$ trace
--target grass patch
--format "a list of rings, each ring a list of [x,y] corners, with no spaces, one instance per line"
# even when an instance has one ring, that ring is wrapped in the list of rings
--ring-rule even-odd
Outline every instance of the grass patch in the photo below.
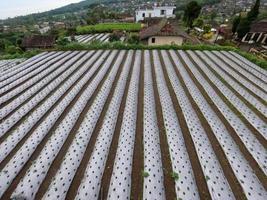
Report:
[[[35,50],[33,51],[29,51],[21,53],[9,54],[3,54],[1,55],[0,53],[0,60],[16,59],[21,58],[30,58],[42,52],[41,50]]]
[[[136,32],[141,30],[141,24],[139,23],[99,23],[101,24],[83,26],[79,26],[76,28],[76,32],[79,34],[99,33],[107,32],[111,32],[115,30],[119,31]]]

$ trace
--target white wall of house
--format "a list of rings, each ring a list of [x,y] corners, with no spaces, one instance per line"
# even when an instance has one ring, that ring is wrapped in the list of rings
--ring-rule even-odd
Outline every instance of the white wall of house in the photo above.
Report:
[[[166,6],[162,7],[153,7],[153,9],[141,9],[136,11],[136,22],[143,20],[146,18],[153,17],[162,17],[171,18],[175,18],[175,16],[174,11],[176,7],[174,6]]]
[[[153,36],[148,38],[148,45],[152,46],[155,45],[172,45],[170,44],[182,45],[184,41],[184,38],[179,36]]]

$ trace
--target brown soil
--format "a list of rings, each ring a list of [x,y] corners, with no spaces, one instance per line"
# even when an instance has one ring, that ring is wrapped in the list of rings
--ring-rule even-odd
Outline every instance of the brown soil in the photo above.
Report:
[[[267,142],[263,136],[258,132],[258,130],[253,127],[241,113],[241,112],[232,105],[227,99],[224,95],[225,94],[221,93],[219,89],[210,81],[208,76],[200,69],[201,73],[213,88],[221,98],[227,105],[232,111],[232,112],[236,114],[249,130],[253,133],[260,143],[266,148],[267,148]],[[200,57],[198,58],[203,61],[208,68],[225,84],[226,84],[226,80],[225,82],[215,70],[211,67]]]
[[[142,55],[140,69],[139,87],[138,94],[138,99],[137,116],[136,127],[135,140],[133,156],[132,160],[133,160],[132,170],[131,181],[131,199],[136,200],[141,200],[143,196],[143,181],[142,172],[144,168],[144,163],[143,142],[143,121],[144,115],[143,117],[144,105],[144,51],[142,51]]]
[[[56,128],[61,122],[67,114],[68,112],[75,103],[78,97],[82,94],[82,89],[73,100],[67,107],[64,112],[59,118],[50,130],[47,135],[43,138],[42,142],[38,145],[34,152],[25,164],[21,171],[18,174],[2,197],[1,200],[9,199],[13,192],[16,188],[21,178],[25,175],[27,171],[30,167],[32,163],[32,161],[36,159],[40,153],[51,136],[54,132]],[[4,168],[4,167],[10,160],[21,147],[24,143],[30,136],[33,132],[49,114],[62,100],[71,90],[82,77],[84,77],[87,72],[90,68],[88,68],[88,70],[77,80],[75,82],[60,98],[46,113],[25,136],[16,146],[11,152],[0,164],[0,170]],[[98,70],[93,74],[93,78],[96,75],[99,70]],[[86,61],[80,65],[81,67]],[[89,81],[89,82],[93,79],[91,78]]]
[[[253,96],[260,101],[263,105],[267,106],[267,102],[263,99],[248,88],[242,83],[240,82],[236,79],[230,74],[222,67],[219,65],[217,65],[218,67],[230,77],[244,89]],[[210,57],[211,61],[212,59],[209,55],[204,52],[209,59]]]
[[[150,52],[150,59],[152,70],[153,87],[155,100],[155,106],[157,117],[157,122],[159,130],[160,143],[161,155],[163,170],[164,179],[164,183],[166,199],[177,199],[176,195],[175,186],[175,181],[172,177],[171,175],[173,171],[172,166],[172,164],[170,156],[169,147],[166,133],[165,129],[161,103],[156,81],[156,75],[155,68],[153,60],[153,55],[151,51]]]
[[[95,145],[98,135],[103,123],[104,118],[108,108],[113,95],[121,73],[123,65],[124,65],[127,54],[127,51],[124,56],[123,60],[117,72],[116,76],[109,94],[101,113],[93,132],[92,133],[90,140],[87,146],[86,150],[74,177],[72,181],[71,185],[67,193],[66,197],[68,200],[75,199],[78,189],[84,176],[85,171],[94,149]],[[113,66],[117,58],[119,53],[117,55],[110,66]],[[104,82],[104,80],[99,84],[102,86]],[[108,73],[107,74],[110,72],[111,68],[110,68]],[[101,88],[100,86],[99,89]]]
[[[6,116],[0,120],[0,124],[2,122],[9,117],[19,109],[26,104],[32,99],[33,99],[36,94],[37,94],[51,83],[52,82],[48,82],[48,83],[44,85],[36,92],[32,94],[32,96],[27,99],[19,105],[11,112]],[[19,96],[28,90],[27,88],[5,102],[1,104],[0,109],[8,104],[14,100],[14,99],[19,98]],[[78,71],[79,67],[78,67],[67,77],[63,80],[61,82],[59,85],[61,85],[62,82],[64,82],[70,78],[74,73]],[[29,111],[29,113],[33,111],[34,109],[40,105],[45,101],[46,97],[36,105],[33,109]],[[54,80],[66,72],[64,71],[63,71],[60,73],[55,77],[52,79]],[[52,90],[51,90],[49,94],[46,96],[50,96],[57,88],[56,88]],[[85,55],[85,52],[78,57],[76,61],[80,59],[81,57]],[[46,77],[43,77],[41,80],[36,83],[34,84],[36,84],[41,81]],[[46,75],[47,76],[48,76],[55,71],[52,71],[52,72]],[[88,58],[90,59],[92,56],[92,55]]]
[[[28,78],[17,85],[14,86],[1,94],[0,93],[0,97],[1,97],[9,92],[13,90],[17,87],[23,84],[28,81],[32,78],[36,76],[36,74],[35,74],[33,75],[32,75]],[[48,67],[44,69],[39,72],[38,73],[38,74],[41,73],[46,70],[51,66],[56,63],[61,59],[57,57],[55,58],[56,59],[52,58],[47,61],[48,63],[50,60],[54,60],[53,61]],[[42,66],[41,64],[39,67],[34,69],[27,73],[31,73],[31,72],[36,70],[37,69]],[[39,79],[36,83],[33,84],[36,84],[42,80],[42,77],[40,81]],[[51,73],[57,69],[55,69],[51,72],[49,72],[48,76]],[[24,91],[28,88],[32,86],[28,86],[27,88],[24,88]],[[75,55],[76,55],[79,53],[77,52]],[[69,52],[66,56],[70,54]],[[63,64],[68,61],[68,60],[63,63]],[[21,78],[20,76],[18,79]]]
[[[239,183],[229,162],[218,140],[214,134],[208,122],[198,106],[194,100],[185,84],[184,80],[179,72],[176,67],[176,73],[187,96],[201,123],[202,127],[203,127],[212,147],[213,150],[221,166],[225,176],[234,194],[236,199],[242,200],[247,199],[243,191],[242,187]],[[195,84],[200,90],[201,94],[205,93],[205,98],[206,97],[208,96],[205,92],[201,85],[196,79],[184,61],[180,55],[176,52],[181,62]],[[207,99],[207,102],[211,102],[210,99]],[[214,106],[214,104],[209,104]]]
[[[162,55],[160,52],[160,56],[161,62],[164,67],[162,68],[163,70],[165,79],[167,83],[167,85],[177,116],[182,132],[184,138],[185,144],[189,157],[198,189],[200,199],[204,200],[208,199],[212,199],[210,195],[205,177],[203,173],[199,159],[195,159],[198,158],[198,157],[196,149],[185,119],[182,110],[178,101],[170,80],[163,61]],[[174,60],[170,59],[173,66],[175,66]]]
[[[247,160],[257,176],[265,188],[266,190],[267,188],[267,182],[266,177],[264,173],[254,158],[250,153],[236,132],[232,126],[230,125],[221,112],[217,107],[215,104],[211,103],[212,101],[208,94],[205,92],[204,88],[200,84],[196,84],[196,85],[202,93],[204,97],[207,101],[211,107],[220,119],[233,139],[238,146],[240,150],[246,159]],[[207,80],[213,89],[219,94],[218,89],[214,86],[210,80],[205,74],[199,67],[196,62],[192,59],[188,53],[188,56],[196,68],[198,68],[198,71],[204,76],[205,80]],[[194,83],[196,81],[195,79]]]
[[[212,52],[211,52],[216,58],[220,60],[231,69],[241,77],[247,81],[255,87],[263,92],[267,93],[262,89],[262,88],[255,83],[253,82],[244,75],[234,68],[228,63],[224,60]]]
[[[101,182],[101,189],[99,193],[99,198],[100,200],[105,199],[107,199],[110,183],[111,178],[112,174],[117,151],[120,134],[123,117],[127,98],[129,90],[130,81],[132,76],[133,69],[135,56],[135,52],[134,54],[131,63],[131,68],[127,78],[127,82],[126,84],[124,93],[119,110],[119,114],[117,120],[116,125],[111,144],[104,171]]]

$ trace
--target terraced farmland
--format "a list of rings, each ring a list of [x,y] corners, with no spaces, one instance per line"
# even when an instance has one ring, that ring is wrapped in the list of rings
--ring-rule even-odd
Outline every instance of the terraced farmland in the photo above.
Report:
[[[203,51],[171,51],[110,50],[87,51],[46,52],[0,73],[0,199],[99,199],[181,199],[185,200],[206,199],[241,199],[262,200],[267,199],[267,150],[267,72],[233,52]]]

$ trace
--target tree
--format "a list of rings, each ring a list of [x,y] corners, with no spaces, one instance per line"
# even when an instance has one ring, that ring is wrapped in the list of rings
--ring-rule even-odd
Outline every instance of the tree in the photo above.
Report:
[[[206,24],[203,26],[204,34],[205,34],[210,32],[212,27],[210,24]]]
[[[239,38],[241,39],[242,38],[247,34],[250,30],[251,21],[248,20],[248,18],[242,18],[240,21],[240,23],[237,29],[238,37]]]
[[[204,20],[201,18],[197,18],[194,22],[194,26],[201,28],[202,28],[204,24]]]
[[[247,17],[249,21],[255,21],[253,20],[257,19],[257,17],[259,14],[260,0],[256,0],[256,1],[253,7],[249,13],[248,11]]]
[[[237,16],[233,19],[232,28],[232,33],[235,34],[240,23],[241,18],[240,14],[239,16]]]
[[[188,3],[185,8],[184,15],[184,20],[187,26],[191,28],[193,27],[193,21],[197,18],[198,18],[199,15],[201,11],[201,7],[196,1],[192,1]]]

